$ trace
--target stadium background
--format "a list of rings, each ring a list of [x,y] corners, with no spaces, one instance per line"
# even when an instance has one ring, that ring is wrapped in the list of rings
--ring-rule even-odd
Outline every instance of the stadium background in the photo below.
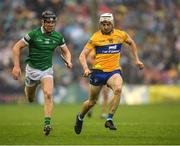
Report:
[[[58,103],[61,101],[74,103],[73,102],[81,102],[86,95],[87,81],[81,77],[82,71],[78,61],[78,57],[84,45],[95,30],[97,30],[98,18],[99,14],[106,12],[113,12],[115,19],[115,27],[122,29],[128,32],[136,42],[139,50],[139,54],[145,65],[144,71],[140,71],[134,66],[130,51],[126,46],[122,50],[121,66],[122,64],[126,90],[124,90],[127,99],[128,95],[133,96],[133,100],[152,101],[163,99],[168,100],[180,98],[179,88],[180,78],[180,66],[179,62],[180,58],[180,17],[179,0],[150,0],[152,1],[144,0],[140,1],[136,0],[101,0],[97,1],[93,0],[75,0],[35,0],[33,3],[29,0],[7,0],[5,1],[0,1],[0,22],[1,26],[0,35],[0,80],[1,84],[0,89],[0,103],[12,103],[21,102],[23,99],[23,78],[18,82],[13,80],[11,76],[12,64],[12,52],[11,50],[14,43],[32,29],[40,25],[41,12],[46,9],[50,9],[56,12],[58,19],[56,30],[64,35],[67,44],[72,54],[73,64],[74,66],[72,70],[65,68],[63,63],[59,56],[55,53],[54,61],[55,75],[55,85],[56,89],[54,94]],[[24,61],[27,54],[27,49],[24,49],[21,56],[22,70],[24,70],[25,66]],[[141,99],[139,98],[148,98],[146,99]]]
[[[124,84],[121,103],[126,105],[160,103],[167,103],[173,105],[180,102],[180,0],[91,0],[12,0],[1,0],[0,3],[0,64],[0,106],[5,112],[4,105],[11,103],[18,106],[27,102],[23,94],[24,76],[18,81],[14,81],[11,75],[12,65],[12,47],[16,41],[23,37],[30,30],[40,25],[40,20],[41,14],[44,10],[49,9],[55,11],[58,17],[56,28],[58,32],[62,33],[72,54],[73,64],[74,65],[72,70],[65,68],[63,62],[57,54],[57,51],[54,55],[55,82],[54,97],[54,101],[58,106],[62,105],[59,103],[68,104],[81,104],[87,95],[87,79],[82,77],[82,70],[78,61],[78,57],[84,45],[95,30],[97,30],[98,18],[99,15],[104,12],[113,12],[115,19],[115,27],[122,29],[128,32],[136,42],[139,50],[139,55],[145,64],[145,68],[143,71],[139,71],[135,66],[129,49],[123,45],[121,63],[123,68],[124,80]],[[27,49],[23,49],[21,57],[22,71],[24,71],[25,66],[24,61],[27,54]],[[36,102],[43,104],[42,92],[38,90]],[[101,103],[101,97],[99,101]],[[2,142],[1,144],[6,144]]]

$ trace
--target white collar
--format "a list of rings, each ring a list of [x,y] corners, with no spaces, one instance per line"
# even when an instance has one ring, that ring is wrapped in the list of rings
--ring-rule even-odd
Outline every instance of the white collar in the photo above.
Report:
[[[43,27],[42,25],[41,27],[41,31],[44,35],[45,31]]]

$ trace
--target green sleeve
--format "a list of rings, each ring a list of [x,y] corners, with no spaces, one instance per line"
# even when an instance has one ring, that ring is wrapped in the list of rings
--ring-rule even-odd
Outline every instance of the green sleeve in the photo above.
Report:
[[[34,31],[32,31],[28,33],[24,36],[24,40],[29,44],[32,40],[34,35]]]
[[[65,40],[63,36],[61,35],[60,34],[59,42],[59,46],[64,45],[65,44]]]

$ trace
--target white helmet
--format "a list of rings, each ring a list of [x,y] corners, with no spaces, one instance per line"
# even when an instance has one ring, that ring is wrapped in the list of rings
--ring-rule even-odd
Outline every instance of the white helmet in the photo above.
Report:
[[[100,15],[99,23],[104,22],[102,21],[107,21],[111,22],[114,26],[114,19],[112,13],[104,13]]]

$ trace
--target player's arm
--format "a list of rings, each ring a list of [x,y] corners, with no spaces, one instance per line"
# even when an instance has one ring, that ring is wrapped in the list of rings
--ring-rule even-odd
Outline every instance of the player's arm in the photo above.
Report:
[[[91,65],[92,66],[94,64],[95,60],[95,55],[96,54],[92,53],[91,54],[92,50],[88,55],[87,58],[87,63]]]
[[[12,75],[15,80],[19,80],[17,79],[19,78],[21,74],[20,63],[20,50],[26,46],[27,45],[23,40],[19,40],[13,47],[12,49],[13,53],[13,60],[14,66],[12,71]]]
[[[61,48],[62,52],[62,54],[66,62],[66,64],[68,68],[72,68],[71,55],[71,54],[67,46],[65,45],[64,44]]]
[[[136,45],[133,39],[127,34],[127,38],[125,42],[126,43],[130,46],[131,50],[132,53],[134,58],[135,58],[135,63],[138,67],[139,69],[143,69],[144,67],[144,65],[140,60],[138,56],[137,49]]]
[[[85,47],[82,51],[79,57],[79,60],[84,72],[83,76],[87,77],[91,72],[88,67],[87,62],[87,57],[91,50],[92,49],[89,49]]]

